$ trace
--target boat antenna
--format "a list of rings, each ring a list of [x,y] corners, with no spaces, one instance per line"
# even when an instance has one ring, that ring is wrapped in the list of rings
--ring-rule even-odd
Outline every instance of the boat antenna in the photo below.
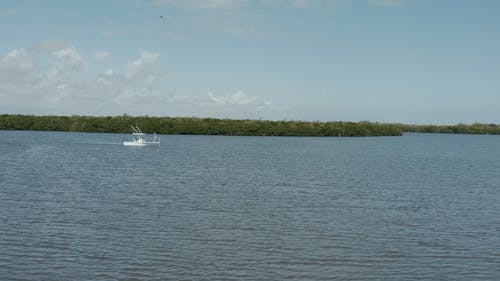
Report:
[[[142,133],[142,132],[139,127],[137,123],[135,123],[135,126],[138,133]]]

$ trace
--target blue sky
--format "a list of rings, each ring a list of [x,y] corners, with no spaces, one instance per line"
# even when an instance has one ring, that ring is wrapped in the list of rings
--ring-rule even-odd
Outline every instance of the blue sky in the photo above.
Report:
[[[5,0],[0,2],[0,113],[72,115],[122,115],[184,116],[286,120],[326,120],[396,122],[421,124],[500,123],[500,16],[500,1],[432,0],[124,0],[81,1]]]

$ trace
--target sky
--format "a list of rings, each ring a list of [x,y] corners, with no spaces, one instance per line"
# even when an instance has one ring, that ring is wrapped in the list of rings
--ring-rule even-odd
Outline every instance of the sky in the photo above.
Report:
[[[12,0],[1,0],[0,8],[0,114],[69,115],[113,116],[122,114],[155,116],[285,120],[394,122],[416,124],[500,123],[500,1],[494,0],[182,0]]]

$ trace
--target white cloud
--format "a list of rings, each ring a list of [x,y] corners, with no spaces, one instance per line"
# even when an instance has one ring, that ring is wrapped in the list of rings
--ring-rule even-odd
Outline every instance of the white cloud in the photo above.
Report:
[[[43,52],[53,52],[72,47],[71,46],[71,44],[61,40],[47,40],[35,46],[36,49]]]
[[[28,50],[23,48],[18,49],[14,49],[0,59],[0,95],[7,97],[12,96],[10,95],[25,96],[30,95],[30,89],[37,86],[38,82],[40,79],[39,64]]]
[[[406,4],[406,0],[368,0],[370,4],[377,6],[388,7],[398,7],[402,6]]]
[[[254,95],[247,94],[240,90],[233,93],[219,93],[209,92],[193,95],[174,95],[168,97],[168,102],[165,103],[165,108],[169,114],[177,116],[191,116],[204,117],[227,118],[261,118],[275,119],[276,115],[288,110],[288,106],[282,105],[275,105],[272,101],[266,100]]]
[[[53,54],[59,59],[64,60],[72,64],[82,64],[84,61],[83,55],[78,52],[74,46],[71,46],[64,48],[54,51]]]
[[[6,107],[10,104],[16,107],[21,107],[25,105],[42,106],[53,101],[57,90],[65,90],[70,82],[78,79],[78,74],[81,73],[86,62],[83,56],[78,52],[74,46],[53,51],[48,58],[44,49],[35,48],[29,49],[22,48],[13,50],[0,59],[0,94],[3,96],[2,105]],[[42,58],[50,62],[42,65]]]
[[[212,104],[220,106],[239,106],[252,104],[257,102],[257,97],[255,96],[249,96],[245,94],[244,94],[241,90],[233,94],[217,95],[209,91],[206,95],[207,99],[206,100],[208,104]]]
[[[156,63],[159,57],[159,53],[148,52],[143,50],[141,53],[140,57],[136,60],[132,62],[127,65],[125,73],[125,77],[130,78],[132,78],[146,74],[150,71],[150,67]]]
[[[72,45],[66,46],[60,45],[64,48],[49,48],[15,49],[0,57],[0,108],[1,112],[48,114],[95,114],[99,115],[118,114],[126,112],[133,114],[151,114],[151,109],[161,116],[162,105],[169,101],[161,96],[159,88],[155,87],[158,81],[165,77],[166,71],[158,65],[159,54],[142,51],[138,59],[133,61],[126,66],[121,74],[116,74],[110,69],[95,77],[85,78],[85,65],[88,63],[83,55]],[[137,109],[137,103],[143,104]],[[48,49],[53,52],[47,53]]]
[[[101,50],[96,50],[93,55],[94,58],[98,60],[105,60],[109,57],[109,53],[107,51]]]
[[[132,62],[127,65],[124,74],[125,78],[131,82],[137,85],[146,89],[152,89],[160,79],[166,75],[166,70],[163,68],[158,66],[157,63],[159,58],[159,54],[153,52],[141,51],[140,57],[136,60]]]
[[[234,93],[217,93],[209,92],[202,94],[198,95],[191,99],[183,99],[184,102],[188,101],[188,102],[196,104],[202,107],[208,107],[217,108],[217,110],[240,110],[244,109],[257,110],[271,110],[280,108],[284,108],[284,106],[278,106],[274,105],[272,101],[262,99],[257,96],[244,93],[242,90],[239,90]]]
[[[71,45],[71,46],[52,52],[52,53],[55,58],[52,64],[47,73],[47,76],[55,80],[70,79],[74,79],[75,74],[81,72],[86,64],[85,57],[80,53],[79,53],[75,47]]]
[[[159,53],[141,51],[138,57],[127,64],[120,70],[108,69],[95,77],[86,76],[86,65],[93,61],[86,61],[86,56],[78,51],[73,45],[60,45],[61,48],[23,48],[15,49],[0,57],[0,111],[6,113],[59,114],[116,115],[127,113],[135,115],[182,116],[249,118],[264,117],[277,110],[282,110],[287,107],[273,105],[273,102],[239,91],[232,93],[198,93],[168,94],[161,84],[167,78],[167,71],[160,63]]]
[[[30,53],[26,49],[23,48],[19,49],[15,49],[11,51],[1,60],[0,65],[0,69],[7,71],[12,71],[17,74],[25,74],[35,70],[36,64]]]

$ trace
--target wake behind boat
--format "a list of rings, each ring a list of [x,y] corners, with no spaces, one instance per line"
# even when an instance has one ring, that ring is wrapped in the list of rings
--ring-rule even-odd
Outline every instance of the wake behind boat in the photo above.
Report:
[[[143,146],[160,145],[160,137],[154,133],[153,140],[148,142],[145,138],[146,133],[143,133],[140,129],[136,123],[135,126],[131,125],[133,131],[132,135],[133,133],[134,136],[132,140],[124,140],[123,143],[124,146]]]

